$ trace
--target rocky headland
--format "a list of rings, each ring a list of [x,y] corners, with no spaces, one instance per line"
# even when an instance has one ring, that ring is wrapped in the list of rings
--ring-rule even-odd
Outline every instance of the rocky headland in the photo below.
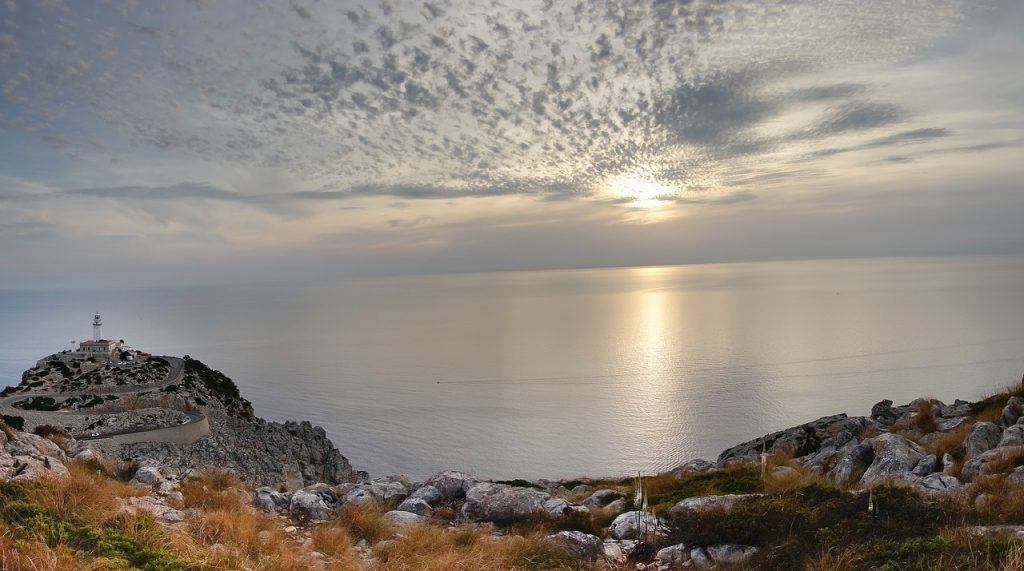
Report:
[[[707,568],[844,569],[1020,568],[1024,563],[1024,383],[978,401],[943,402],[925,397],[899,407],[884,399],[865,416],[832,415],[738,444],[713,459],[693,459],[668,472],[642,478],[485,481],[453,469],[418,482],[401,475],[371,475],[355,471],[319,427],[304,423],[273,423],[259,419],[228,377],[187,356],[172,383],[174,367],[147,366],[149,392],[109,393],[103,387],[124,387],[116,373],[84,387],[45,359],[26,374],[21,385],[4,395],[36,395],[44,385],[65,396],[89,389],[94,396],[30,403],[30,410],[108,407],[81,427],[87,440],[75,438],[76,427],[26,421],[5,413],[0,470],[3,476],[2,513],[13,540],[0,541],[5,555],[18,540],[59,560],[59,549],[70,549],[80,558],[115,557],[136,568],[457,569],[643,569]],[[200,416],[209,422],[209,433],[191,442],[118,442],[95,436],[97,427],[117,427],[112,434],[131,429],[129,412],[143,423],[186,426]],[[27,515],[126,535],[131,549],[97,554],[98,544],[33,535]],[[53,502],[53,493],[82,494],[83,482],[103,493],[105,511]],[[154,545],[147,534],[135,534],[141,517],[177,539]],[[131,411],[118,410],[109,394],[130,394],[142,401]],[[156,557],[164,566],[149,566]]]

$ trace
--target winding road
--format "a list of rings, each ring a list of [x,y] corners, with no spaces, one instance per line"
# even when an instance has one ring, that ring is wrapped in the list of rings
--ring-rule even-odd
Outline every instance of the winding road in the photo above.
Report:
[[[158,390],[181,381],[183,377],[184,362],[181,358],[168,356],[155,356],[150,358],[163,360],[170,366],[165,379],[159,383],[141,386],[110,387],[104,390],[90,390],[60,393],[48,392],[20,393],[0,398],[0,413],[24,418],[27,426],[35,426],[41,424],[54,424],[63,427],[63,420],[72,415],[95,416],[104,414],[96,411],[44,411],[26,410],[14,407],[14,403],[33,397],[49,397],[55,399],[65,399],[76,396],[91,395],[99,396],[136,394]],[[107,441],[114,443],[157,442],[170,442],[182,444],[192,443],[210,432],[209,421],[203,413],[195,411],[181,411],[188,416],[188,422],[177,425],[158,427],[141,427],[134,429],[114,431],[96,435],[75,435],[76,440]]]

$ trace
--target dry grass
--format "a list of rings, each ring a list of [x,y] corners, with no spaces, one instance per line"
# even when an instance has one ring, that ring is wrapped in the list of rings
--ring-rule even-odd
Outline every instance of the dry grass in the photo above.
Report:
[[[207,470],[192,475],[180,484],[180,488],[183,498],[183,507],[193,507],[207,509],[219,509],[224,510],[239,509],[248,504],[249,493],[245,486],[237,477],[225,470]]]
[[[968,422],[951,431],[940,434],[923,446],[929,454],[933,454],[941,459],[945,453],[949,453],[956,457],[963,455],[963,444],[965,439],[973,428],[974,423]]]
[[[342,528],[351,536],[356,539],[363,539],[372,544],[389,537],[394,534],[394,527],[383,515],[387,512],[383,507],[375,505],[361,505],[347,504],[337,511],[332,522],[333,524]]]
[[[917,412],[911,421],[911,426],[919,431],[923,434],[927,434],[936,431],[938,427],[934,410],[935,406],[934,401],[929,399],[922,402],[919,407]]]
[[[75,552],[66,546],[60,545],[55,548],[51,548],[44,543],[37,541],[13,540],[5,534],[0,539],[0,569],[7,571],[63,571],[71,569],[90,571],[99,567],[85,563],[76,556]]]
[[[1007,479],[1004,474],[981,475],[970,489],[965,498],[969,505],[982,519],[987,524],[1017,524],[1024,523],[1024,487]],[[979,496],[985,496],[985,501],[978,501]]]
[[[780,465],[792,468],[793,472],[785,471],[778,473],[774,471],[775,466],[769,463],[764,481],[765,492],[772,494],[789,492],[805,488],[812,485],[825,488],[831,488],[835,486],[834,482],[825,475],[813,473],[803,465],[796,462]]]
[[[330,557],[354,557],[354,547],[352,538],[344,527],[332,524],[322,524],[313,529],[311,536],[314,548],[319,552]]]
[[[546,541],[542,535],[512,536],[496,538],[479,529],[462,529],[453,532],[436,526],[419,526],[404,530],[402,539],[381,545],[374,552],[381,562],[377,569],[388,571],[471,571],[486,569],[538,569],[565,570],[588,569],[586,564],[570,556],[560,548]]]
[[[65,478],[44,479],[29,483],[22,488],[25,496],[25,500],[45,507],[52,510],[61,517],[95,524],[104,523],[116,515],[122,504],[121,499],[146,494],[142,490],[110,478],[81,463],[73,462],[68,464],[69,476]]]
[[[1024,465],[1024,446],[1007,446],[998,448],[999,453],[996,457],[985,463],[984,468],[986,474],[1005,474],[1011,472],[1017,467]]]
[[[856,566],[850,551],[841,549],[826,549],[816,556],[805,561],[805,571],[855,571],[859,568]]]

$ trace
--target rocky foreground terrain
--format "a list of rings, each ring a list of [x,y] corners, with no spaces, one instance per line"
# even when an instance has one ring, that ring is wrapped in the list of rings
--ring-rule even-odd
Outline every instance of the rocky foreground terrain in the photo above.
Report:
[[[570,481],[483,481],[460,471],[444,471],[418,483],[398,474],[374,477],[353,471],[320,429],[304,424],[273,424],[257,419],[228,378],[191,359],[184,380],[173,392],[208,411],[215,427],[209,436],[189,445],[135,444],[116,451],[77,441],[59,427],[36,426],[34,435],[5,425],[0,437],[0,513],[3,517],[0,550],[6,568],[57,569],[113,561],[122,567],[148,569],[606,569],[756,568],[784,569],[1024,569],[1024,383],[977,402],[920,399],[899,407],[882,400],[865,416],[832,415],[734,446],[715,459],[693,459],[669,472],[639,479],[585,479]]]

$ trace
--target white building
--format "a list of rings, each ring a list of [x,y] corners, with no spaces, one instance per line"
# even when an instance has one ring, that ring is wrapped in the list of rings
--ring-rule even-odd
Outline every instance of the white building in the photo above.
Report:
[[[121,343],[116,341],[108,340],[102,338],[102,319],[99,313],[96,313],[93,320],[93,339],[84,341],[79,344],[79,349],[75,356],[85,358],[110,359],[115,351],[120,349]]]

